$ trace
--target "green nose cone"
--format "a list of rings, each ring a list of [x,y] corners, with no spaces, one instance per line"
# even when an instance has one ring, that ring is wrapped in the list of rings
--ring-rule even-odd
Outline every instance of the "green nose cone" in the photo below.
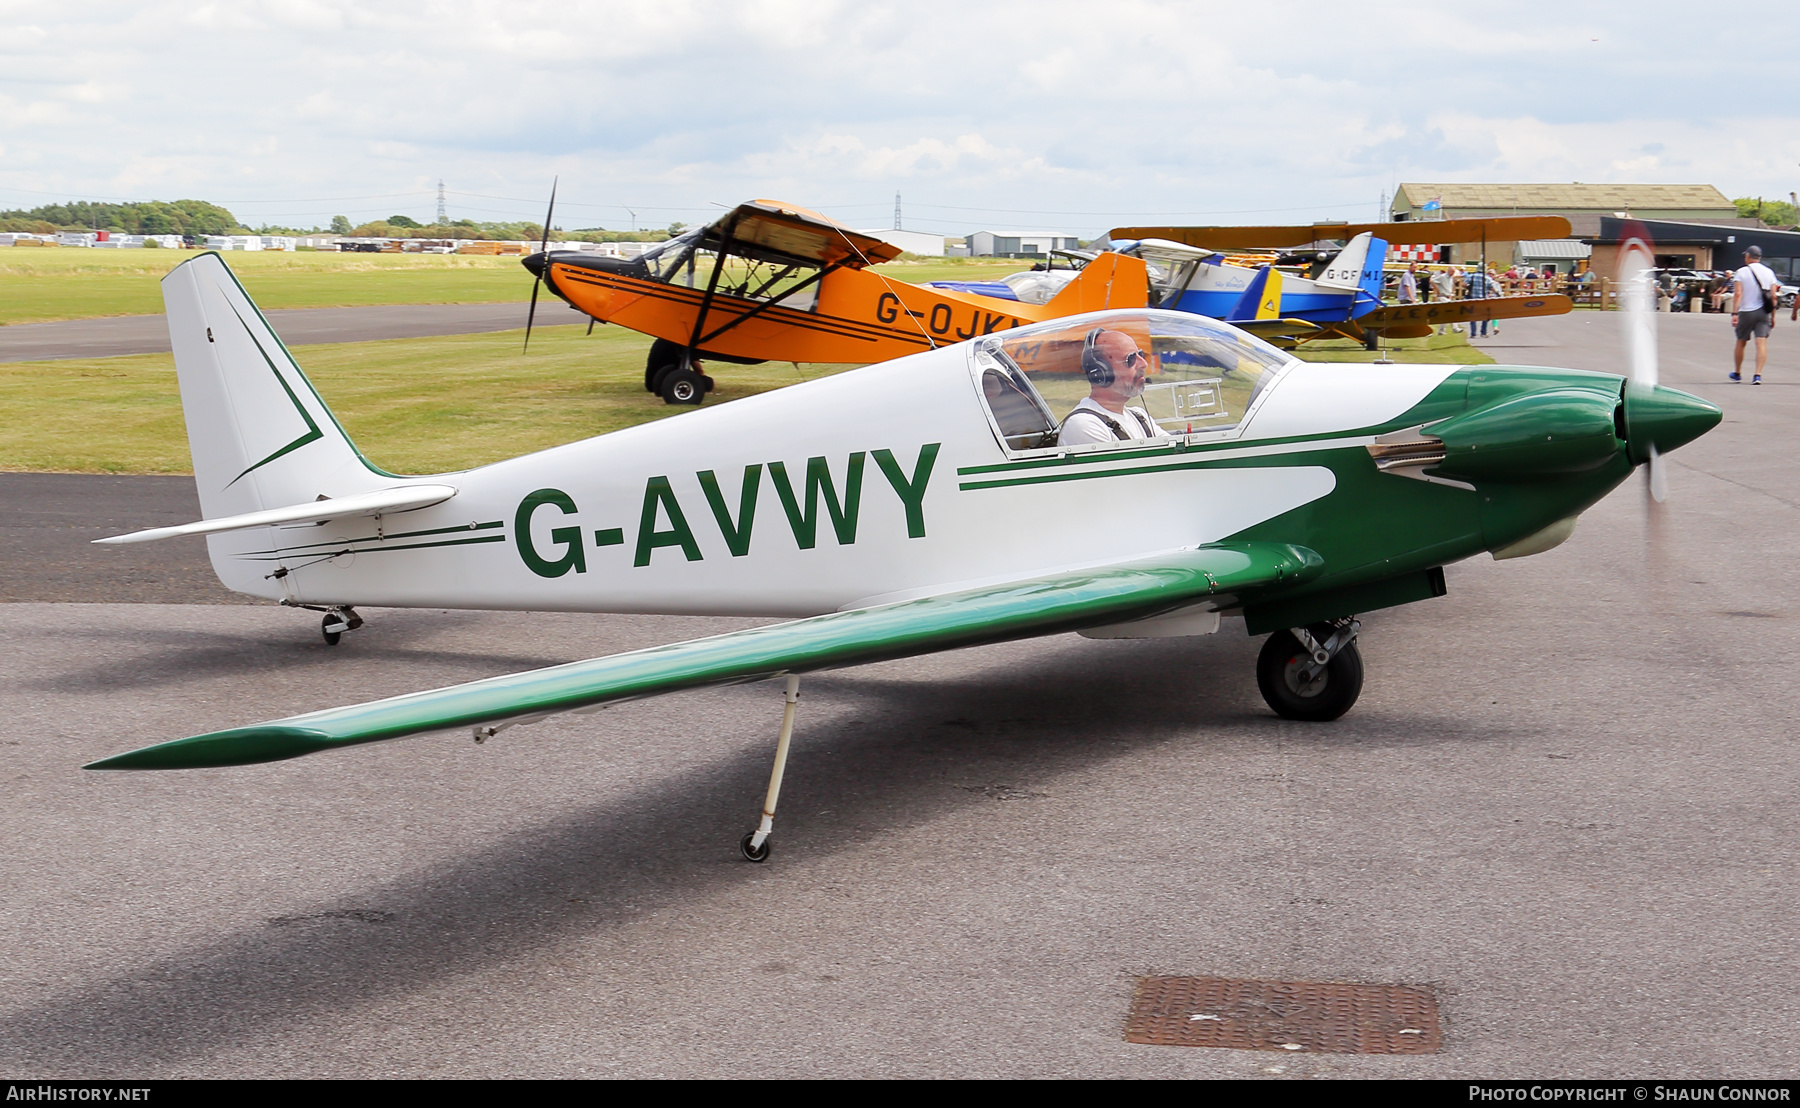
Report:
[[[1659,454],[1665,454],[1697,438],[1717,425],[1722,417],[1721,409],[1705,400],[1687,393],[1661,386],[1648,387],[1628,382],[1624,392],[1624,418],[1628,456],[1633,465],[1648,461],[1650,448],[1654,447]]]

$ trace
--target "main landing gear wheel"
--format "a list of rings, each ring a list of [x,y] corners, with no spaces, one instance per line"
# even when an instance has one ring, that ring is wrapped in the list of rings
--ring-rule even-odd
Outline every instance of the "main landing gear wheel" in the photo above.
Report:
[[[675,368],[662,372],[657,390],[667,404],[700,405],[711,386],[710,378],[688,369]]]
[[[746,834],[740,842],[740,852],[746,860],[755,863],[764,863],[770,855],[771,844],[767,839],[759,846],[753,845],[757,833],[753,831]]]
[[[1259,689],[1268,705],[1281,717],[1298,721],[1325,722],[1337,719],[1347,712],[1358,699],[1363,683],[1363,666],[1354,636],[1335,648],[1326,664],[1318,665],[1315,655],[1289,630],[1272,633],[1259,654],[1256,670]],[[1314,640],[1313,646],[1329,645],[1339,634],[1355,632],[1324,622],[1305,629]]]
[[[647,355],[644,381],[646,392],[659,393],[660,377],[665,371],[680,367],[683,347],[666,339],[655,339]]]

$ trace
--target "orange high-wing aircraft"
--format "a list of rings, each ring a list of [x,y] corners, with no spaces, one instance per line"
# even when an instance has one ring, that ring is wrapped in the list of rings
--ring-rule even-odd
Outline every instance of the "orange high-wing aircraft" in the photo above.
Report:
[[[557,295],[596,320],[624,326],[655,338],[646,363],[645,387],[672,403],[699,404],[713,383],[698,366],[703,359],[744,364],[774,361],[866,364],[879,362],[1051,318],[1111,308],[1140,308],[1148,305],[1148,271],[1140,259],[1108,253],[1087,265],[1045,304],[1012,299],[1006,285],[991,290],[998,295],[898,282],[868,268],[895,259],[900,248],[843,226],[815,212],[769,200],[743,202],[714,223],[680,235],[639,258],[625,259],[549,249],[524,259],[524,264]]]

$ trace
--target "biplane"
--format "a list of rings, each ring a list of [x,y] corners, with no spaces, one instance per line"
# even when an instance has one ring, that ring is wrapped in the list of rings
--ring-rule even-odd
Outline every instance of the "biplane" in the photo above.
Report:
[[[1567,237],[1571,226],[1563,217],[1498,217],[1432,221],[1405,221],[1369,224],[1325,223],[1299,226],[1235,227],[1133,227],[1113,229],[1098,247],[1142,258],[1150,264],[1151,305],[1199,313],[1231,322],[1283,347],[1325,338],[1351,338],[1374,349],[1380,338],[1423,338],[1445,324],[1568,313],[1573,305],[1567,296],[1552,294],[1385,305],[1382,299],[1383,259],[1390,245],[1481,243],[1484,268],[1486,242]],[[1246,264],[1229,252],[1271,251],[1261,264]],[[1342,247],[1319,248],[1337,241]]]
[[[706,361],[745,364],[774,361],[868,364],[884,361],[1056,317],[1104,309],[1146,307],[1147,277],[1142,261],[1115,254],[1089,266],[1046,302],[1034,303],[964,288],[925,286],[894,280],[870,268],[896,258],[901,249],[805,209],[767,200],[743,202],[711,224],[681,234],[638,258],[624,259],[546,249],[522,261],[556,296],[597,320],[621,325],[654,337],[646,362],[644,387],[670,403],[700,404],[713,383],[702,367]]]
[[[784,683],[782,722],[761,818],[738,845],[747,860],[765,860],[804,673],[1064,632],[1104,639],[1212,634],[1227,615],[1264,641],[1254,677],[1269,707],[1286,719],[1327,722],[1348,712],[1364,686],[1357,615],[1444,594],[1446,566],[1488,551],[1499,560],[1541,553],[1569,537],[1580,514],[1647,464],[1659,499],[1659,457],[1713,428],[1720,409],[1655,382],[1654,317],[1633,297],[1633,376],[1529,366],[1310,365],[1240,329],[1195,314],[1139,307],[1010,326],[920,353],[458,473],[402,478],[365,460],[219,256],[206,253],[173,269],[162,283],[203,520],[100,541],[127,543],[202,533],[219,580],[238,592],[321,613],[327,643],[362,625],[354,606],[781,616],[786,622],[161,742],[91,763],[94,770],[248,765],[451,729],[485,742],[512,726],[684,689],[774,679]],[[1102,441],[1072,441],[1069,425],[1112,418],[1140,428]],[[553,262],[560,284],[587,269]]]

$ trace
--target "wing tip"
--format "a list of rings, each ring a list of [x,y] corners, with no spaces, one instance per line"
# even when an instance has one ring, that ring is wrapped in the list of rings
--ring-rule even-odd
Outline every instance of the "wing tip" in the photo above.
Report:
[[[156,744],[97,760],[81,767],[88,770],[156,770],[230,767],[289,759],[338,745],[337,741],[322,731],[300,727],[268,725],[235,729]]]

